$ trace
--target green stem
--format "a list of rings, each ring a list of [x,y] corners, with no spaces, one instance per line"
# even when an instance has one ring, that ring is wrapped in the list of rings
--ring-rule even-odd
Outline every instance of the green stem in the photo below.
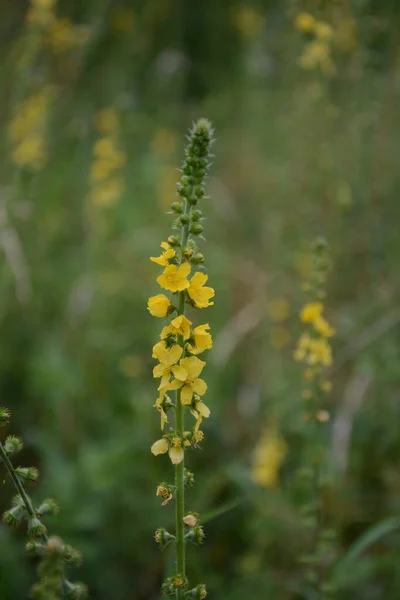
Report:
[[[18,477],[15,472],[14,468],[3,446],[0,442],[0,456],[12,480],[17,491],[21,497],[25,505],[27,511],[31,517],[36,517],[36,513],[33,507],[32,503],[30,499],[26,493],[24,488]]]
[[[176,573],[185,577],[185,556],[184,523],[183,521],[185,508],[184,481],[184,458],[180,463],[175,466],[176,505]],[[183,439],[184,427],[184,408],[181,402],[181,391],[179,388],[176,393],[175,426],[179,436]],[[181,247],[182,251],[186,247],[189,235],[189,226],[185,225],[182,229],[181,236]],[[185,291],[179,293],[179,298],[178,315],[185,315]],[[176,600],[181,600],[183,595],[181,590],[176,590]],[[185,208],[184,212],[187,214],[188,204],[185,200]],[[183,262],[181,257],[181,264]]]

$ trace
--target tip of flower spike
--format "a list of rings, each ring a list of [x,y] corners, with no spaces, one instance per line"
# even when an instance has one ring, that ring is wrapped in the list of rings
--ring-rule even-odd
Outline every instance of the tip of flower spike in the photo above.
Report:
[[[199,118],[195,124],[194,122],[194,129],[197,131],[202,131],[206,133],[212,133],[213,130],[211,121],[206,118]]]

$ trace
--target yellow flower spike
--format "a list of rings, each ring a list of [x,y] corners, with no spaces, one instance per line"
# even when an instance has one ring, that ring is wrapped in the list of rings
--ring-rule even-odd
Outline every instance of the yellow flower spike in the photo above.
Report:
[[[189,288],[189,282],[186,278],[190,273],[191,269],[191,265],[186,262],[179,266],[173,265],[168,265],[163,272],[157,279],[157,283],[163,288],[167,290],[175,293]]]
[[[180,397],[183,405],[189,405],[192,400],[193,394],[196,393],[200,396],[202,396],[206,393],[207,385],[204,380],[198,378],[206,364],[205,362],[193,356],[184,358],[180,361],[180,365],[186,373],[186,376],[184,380],[177,378],[167,387],[170,390],[182,388]]]
[[[323,304],[320,302],[312,302],[306,304],[301,311],[300,318],[303,323],[311,323],[315,321],[321,315],[323,308]]]
[[[275,425],[271,426],[267,426],[262,432],[259,440],[254,450],[253,457],[253,463],[251,471],[251,478],[253,482],[262,487],[273,487],[277,485],[280,468],[287,454],[287,446],[279,431]]]
[[[200,272],[196,272],[193,276],[188,287],[188,293],[197,308],[205,308],[214,304],[213,302],[209,302],[210,298],[214,297],[215,293],[214,289],[210,287],[204,287],[204,284],[208,281],[208,276],[205,274]]]
[[[162,438],[153,443],[152,447],[151,445],[151,450],[152,454],[156,456],[160,454],[164,454],[164,453],[168,452],[169,446],[168,440],[166,438]]]
[[[189,343],[188,348],[191,354],[198,354],[213,347],[212,335],[207,331],[211,329],[208,323],[203,325],[200,325],[194,328],[193,332],[194,346]]]
[[[190,328],[192,324],[184,315],[179,315],[178,317],[174,318],[169,326],[165,326],[162,330],[160,336],[161,340],[165,338],[170,334],[175,335],[181,335],[185,341],[190,337]]]
[[[176,256],[176,252],[165,242],[161,242],[161,246],[164,250],[164,252],[158,257],[150,257],[150,260],[155,263],[165,267],[169,265],[170,264],[170,260],[174,258]]]
[[[149,298],[147,308],[152,316],[156,317],[161,318],[166,316],[171,305],[171,303],[169,299],[166,295],[162,294],[158,294]]]

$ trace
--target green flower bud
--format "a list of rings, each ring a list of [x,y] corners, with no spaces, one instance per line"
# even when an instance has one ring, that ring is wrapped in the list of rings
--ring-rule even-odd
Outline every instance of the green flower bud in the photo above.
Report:
[[[183,213],[184,209],[184,206],[182,202],[180,202],[176,201],[171,204],[171,207],[172,211],[178,214],[179,214]]]
[[[12,435],[11,435],[6,438],[4,445],[4,448],[8,455],[12,455],[17,453],[22,450],[23,446],[22,440],[16,436]]]
[[[187,487],[192,487],[194,484],[195,480],[194,475],[192,472],[185,468],[184,471],[184,485]]]
[[[26,512],[24,506],[17,505],[19,506],[14,506],[8,510],[3,513],[3,522],[8,525],[14,527],[18,526],[21,522]]]
[[[188,214],[184,213],[186,214],[182,214],[179,218],[180,222],[182,225],[186,225],[190,222],[190,218]]]
[[[46,535],[47,531],[45,525],[41,522],[39,518],[35,517],[31,517],[28,522],[28,535],[33,537],[34,538],[39,537],[43,537]]]
[[[203,226],[199,223],[193,223],[190,228],[190,233],[192,233],[194,235],[200,235],[203,231],[204,230]]]
[[[15,473],[22,484],[27,486],[31,485],[37,481],[39,474],[39,470],[35,467],[30,467],[26,468],[22,467],[18,467],[15,469]]]
[[[8,424],[11,414],[9,410],[9,409],[2,407],[0,409],[0,426],[2,426]]]
[[[42,504],[38,507],[37,511],[37,515],[41,516],[45,514],[50,514],[55,515],[59,513],[59,507],[56,501],[52,499],[47,499],[42,502]]]
[[[190,261],[193,265],[198,265],[204,263],[204,255],[201,253],[197,253],[191,256]]]
[[[191,218],[193,222],[199,221],[202,217],[202,213],[201,211],[197,209],[198,210],[193,210],[191,214]]]

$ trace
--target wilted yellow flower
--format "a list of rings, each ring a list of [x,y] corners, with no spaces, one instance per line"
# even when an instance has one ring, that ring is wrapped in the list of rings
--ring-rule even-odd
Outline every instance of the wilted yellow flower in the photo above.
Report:
[[[176,437],[171,440],[171,445],[169,444],[168,439],[162,438],[154,443],[151,448],[151,452],[156,456],[160,454],[163,454],[168,452],[172,463],[175,464],[179,464],[183,460],[184,454],[184,450],[181,444],[181,438]]]
[[[203,418],[207,418],[210,416],[211,412],[208,406],[200,400],[196,402],[194,407],[190,405],[190,410],[191,414],[195,417],[196,421],[195,428],[194,426],[194,431],[197,431],[203,419]]]
[[[181,401],[183,405],[187,405],[191,403],[194,392],[195,393],[202,397],[206,393],[207,385],[204,380],[198,378],[202,371],[206,363],[194,356],[183,358],[180,362],[180,367],[185,371],[185,376],[183,379],[177,378],[168,386],[168,390],[175,390],[181,388]]]
[[[316,22],[315,18],[309,13],[302,12],[296,17],[295,24],[296,28],[300,31],[304,33],[309,33],[313,31],[315,26]]]
[[[168,265],[163,272],[157,279],[158,284],[163,288],[169,291],[174,292],[182,291],[189,288],[189,282],[186,278],[190,273],[191,269],[191,265],[188,263],[184,263],[180,266],[172,265]]]
[[[168,297],[163,294],[159,294],[149,298],[147,307],[151,315],[161,318],[166,316],[171,303]]]
[[[257,484],[263,487],[272,487],[277,486],[279,471],[287,453],[287,446],[284,440],[275,426],[268,426],[263,430],[259,440],[255,448],[253,456],[253,462],[251,470],[251,479]]]
[[[161,422],[160,426],[162,431],[163,430],[165,425],[168,421],[168,418],[166,413],[164,410],[163,404],[165,396],[165,391],[161,389],[159,392],[159,396],[154,405],[152,406],[154,407],[160,412]]]
[[[188,293],[197,308],[205,308],[214,304],[213,302],[209,302],[210,298],[214,297],[215,293],[214,289],[210,287],[204,287],[204,284],[208,281],[208,276],[205,274],[200,272],[196,272],[190,281],[190,285],[188,288]]]

